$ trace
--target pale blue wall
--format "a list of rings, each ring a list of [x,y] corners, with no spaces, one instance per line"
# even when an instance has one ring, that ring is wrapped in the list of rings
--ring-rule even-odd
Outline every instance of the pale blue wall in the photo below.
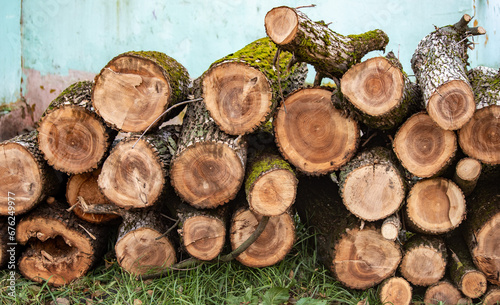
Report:
[[[21,14],[21,0],[2,0],[0,3],[1,8],[0,11],[0,104],[14,102],[19,98],[20,92],[21,68],[21,43],[20,34],[21,28],[20,24]]]

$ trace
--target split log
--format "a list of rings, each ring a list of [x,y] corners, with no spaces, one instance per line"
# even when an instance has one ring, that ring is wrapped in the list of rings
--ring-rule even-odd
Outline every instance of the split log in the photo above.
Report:
[[[78,174],[91,171],[101,164],[116,133],[107,127],[104,121],[95,112],[91,100],[92,81],[81,81],[73,84],[67,88],[55,99],[50,104],[38,124],[38,137],[39,147],[49,165],[60,171],[70,174]]]
[[[112,128],[126,132],[141,132],[145,130],[169,107],[186,99],[190,82],[189,75],[186,69],[174,59],[161,52],[149,51],[136,52],[132,51],[121,54],[112,59],[101,71],[96,77],[92,93],[92,102],[96,111]],[[158,120],[155,124],[159,126],[162,120]]]
[[[362,122],[371,128],[388,130],[395,128],[402,124],[411,114],[418,112],[424,109],[421,98],[421,93],[417,85],[411,82],[406,74],[402,69],[402,65],[391,51],[386,57],[377,57],[369,59],[353,66],[342,76],[341,83],[341,89],[343,96],[349,101],[343,104],[343,108],[351,110],[357,120]]]
[[[485,164],[496,165],[500,164],[500,72],[486,67],[476,67],[469,72],[469,78],[473,87],[476,103],[476,111],[470,121],[459,130],[459,140],[460,146],[465,154],[480,161]]]
[[[145,208],[126,211],[122,214],[123,222],[120,226],[118,232],[118,238],[115,247],[117,261],[122,268],[128,272],[137,275],[142,275],[155,272],[170,266],[176,262],[176,251],[168,236],[163,236],[163,233],[167,231],[166,223],[159,212],[152,208]]]
[[[46,197],[55,193],[60,182],[57,177],[55,171],[45,161],[39,148],[36,139],[36,130],[32,132],[18,136],[12,139],[0,143],[0,179],[3,183],[0,183],[0,215],[20,215],[27,212],[45,199]]]
[[[458,162],[456,166],[454,175],[453,180],[460,188],[465,196],[470,195],[474,189],[481,173],[482,165],[478,160],[471,158],[463,158]]]
[[[459,187],[451,181],[445,178],[440,177],[421,180],[412,187],[407,197],[406,214],[406,224],[416,231],[419,232],[432,235],[446,233],[458,227],[466,217],[466,202],[463,194]]]
[[[446,242],[449,252],[449,257],[450,257],[448,265],[450,278],[459,290],[466,296],[474,299],[480,297],[486,292],[487,286],[487,279],[483,272],[477,270],[473,262],[468,248],[467,247],[466,243],[461,234],[455,232],[446,238]]]
[[[484,296],[482,300],[483,301],[483,305],[496,305],[500,304],[500,287],[491,287],[488,291]]]
[[[343,202],[347,209],[352,213],[363,220],[372,221],[383,219],[396,212],[400,207],[405,197],[405,184],[400,172],[397,167],[397,161],[390,150],[380,147],[376,147],[371,149],[363,151],[341,168],[339,176],[339,187]]]
[[[175,143],[180,132],[177,126],[172,125],[158,130],[152,134],[146,135],[140,139],[136,136],[127,137],[121,140],[112,150],[110,154],[103,164],[101,172],[98,179],[98,184],[104,195],[117,206],[125,209],[132,208],[141,208],[153,206],[162,196],[166,187],[168,172],[172,156],[175,151],[176,145]]]
[[[430,286],[426,291],[424,297],[424,304],[445,305],[450,305],[467,304],[467,302],[464,303],[462,300],[463,299],[462,295],[458,289],[454,285],[448,281],[441,281],[437,283]]]
[[[273,62],[277,49],[276,45],[266,37],[255,41],[246,46],[242,49],[215,62],[211,66],[202,76],[202,94],[207,109],[214,120],[224,132],[233,135],[242,135],[253,131],[262,124],[268,121],[283,96],[302,86],[307,75],[307,66],[303,64],[295,66],[288,70],[286,68],[292,60],[292,56],[287,53],[279,53],[279,66],[275,68]]]
[[[28,246],[18,263],[19,270],[26,278],[39,283],[46,281],[49,285],[58,286],[64,285],[85,275],[99,258],[101,258],[107,244],[108,228],[91,224],[79,219],[72,213],[66,211],[66,206],[57,201],[50,204],[41,205],[20,221],[16,229],[16,237],[19,244]]]
[[[389,240],[395,241],[398,238],[402,228],[402,224],[399,216],[397,213],[385,219],[382,224],[381,229],[381,233],[383,237]]]
[[[170,175],[172,184],[179,196],[185,201],[197,208],[214,208],[234,199],[244,180],[247,151],[246,140],[242,137],[231,136],[221,131],[209,115],[203,103],[193,103],[188,106],[184,119],[183,128],[178,143],[176,153],[172,160]]]
[[[329,29],[327,25],[323,22],[313,22],[307,15],[296,9],[284,6],[274,8],[267,13],[265,17],[265,26],[267,35],[282,49],[291,52],[297,61],[306,62],[313,65],[318,74],[315,84],[319,85],[322,77],[328,77],[334,79],[339,78],[353,65],[361,61],[364,55],[371,51],[378,50],[384,50],[389,41],[388,35],[381,30],[374,30],[361,34],[344,36]]]
[[[401,253],[397,244],[384,238],[374,224],[364,226],[360,220],[349,212],[342,203],[337,186],[327,177],[300,177],[297,198],[295,205],[302,221],[311,227],[317,238],[317,246],[319,259],[334,275],[341,283],[347,287],[355,289],[366,289],[376,285],[394,274],[401,260]]]
[[[432,119],[442,128],[446,130],[454,130],[459,129],[472,118],[475,110],[474,96],[466,73],[468,42],[467,38],[472,35],[480,35],[486,33],[482,27],[470,29],[467,24],[473,18],[465,14],[458,23],[440,28],[423,38],[420,42],[411,60],[412,67],[422,92],[427,111]]]
[[[477,185],[473,193],[469,196],[467,201],[468,207],[467,215],[468,219],[465,223],[464,235],[474,262],[477,268],[485,274],[489,282],[495,285],[500,285],[500,257],[499,252],[500,246],[500,188],[497,180],[489,180]]]
[[[324,88],[308,88],[295,91],[285,99],[283,105],[278,109],[273,122],[276,142],[283,157],[304,173],[312,175],[319,175],[328,173],[338,169],[352,158],[356,152],[360,136],[358,123],[352,119],[343,117],[341,111],[333,106],[332,99],[338,99],[337,95]]]
[[[91,172],[71,176],[68,180],[66,188],[66,199],[69,205],[72,207],[76,205],[72,210],[75,215],[83,220],[93,223],[106,223],[115,219],[119,218],[119,216],[115,214],[99,214],[85,213],[80,206],[81,199],[87,204],[90,205],[100,204],[98,205],[113,205],[113,203],[106,198],[99,188],[97,181],[98,177],[101,172],[101,167]]]
[[[407,170],[416,176],[423,178],[433,177],[442,173],[452,161],[457,149],[456,136],[454,132],[440,128],[425,112],[420,112],[410,117],[400,128],[396,134],[393,145],[393,149],[401,163]]]
[[[400,271],[404,278],[414,285],[421,286],[428,286],[436,283],[445,275],[447,260],[446,246],[442,238],[435,236],[429,236],[417,235],[410,238],[405,244],[405,253],[400,266]]]
[[[410,305],[412,298],[412,288],[410,284],[404,278],[400,277],[392,277],[385,280],[379,285],[379,296],[380,300],[383,304],[402,305]]]

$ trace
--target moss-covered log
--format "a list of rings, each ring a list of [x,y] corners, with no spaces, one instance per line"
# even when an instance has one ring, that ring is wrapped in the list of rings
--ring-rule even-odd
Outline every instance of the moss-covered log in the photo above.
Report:
[[[94,170],[101,164],[116,133],[111,129],[106,127],[105,122],[95,112],[91,100],[92,81],[83,81],[72,84],[55,99],[50,104],[38,124],[38,137],[39,147],[48,163],[56,169],[69,174],[78,174]]]
[[[380,147],[377,147],[361,152],[354,158],[341,168],[339,176],[339,185],[340,191],[344,204],[351,213],[364,220],[373,221],[383,219],[389,216],[397,211],[401,205],[406,195],[404,181],[398,168],[397,161],[390,150]]]
[[[391,51],[386,57],[375,57],[355,65],[348,70],[343,76],[341,80],[341,90],[345,98],[341,101],[349,101],[343,104],[344,108],[350,109],[356,119],[364,123],[371,128],[382,129],[392,129],[397,127],[403,123],[410,115],[424,109],[421,96],[418,86],[410,81],[407,75],[402,69],[402,65]]]
[[[48,196],[54,194],[57,190],[61,181],[59,181],[53,168],[48,165],[39,149],[36,137],[36,130],[32,132],[18,136],[12,139],[0,143],[0,215],[19,215],[28,211],[44,200]]]
[[[286,68],[293,59],[290,53],[279,53],[279,66],[275,67],[273,62],[277,49],[276,45],[267,37],[255,41],[238,51],[227,56],[213,63],[210,67],[202,76],[202,93],[206,107],[211,116],[224,132],[233,135],[242,135],[253,131],[262,124],[268,121],[283,96],[302,86],[307,74],[307,66],[303,64],[295,66],[288,70]]]
[[[314,22],[307,15],[296,9],[284,6],[274,8],[267,13],[265,19],[265,26],[267,35],[282,49],[291,52],[297,61],[306,62],[314,66],[317,73],[321,76],[317,80],[317,86],[320,82],[320,78],[327,77],[334,79],[339,78],[353,65],[360,62],[363,56],[371,51],[378,50],[384,50],[389,41],[388,36],[381,30],[373,30],[362,34],[345,36],[330,30],[324,22]]]
[[[316,235],[318,254],[320,260],[335,276],[341,283],[350,288],[359,289],[366,289],[376,285],[394,274],[401,260],[401,253],[397,244],[384,238],[374,225],[363,226],[361,220],[349,212],[342,203],[337,186],[327,177],[300,177],[298,191],[295,206],[302,221],[310,227]]]
[[[462,158],[457,164],[455,168],[455,172],[453,177],[453,181],[460,187],[465,196],[471,194],[474,189],[481,174],[482,165],[480,161],[472,158]]]
[[[466,73],[466,69],[468,57],[467,53],[469,41],[467,38],[472,35],[486,34],[482,27],[470,29],[467,25],[472,18],[468,15],[464,15],[458,23],[439,28],[422,39],[411,59],[412,67],[422,92],[427,111],[433,120],[442,128],[448,130],[454,130],[459,129],[472,118],[475,110],[474,96]]]
[[[434,284],[427,288],[424,297],[424,304],[443,305],[449,305],[468,304],[462,302],[463,297],[459,290],[450,282],[446,280]]]
[[[457,147],[456,134],[452,131],[443,129],[434,122],[429,115],[424,112],[420,112],[410,117],[399,129],[394,139],[393,145],[393,149],[401,163],[409,172],[418,177],[425,178],[436,176],[442,173],[451,163],[456,153]]]
[[[171,182],[177,193],[182,199],[197,208],[214,208],[227,202],[235,197],[242,184],[244,179],[247,154],[247,144],[245,138],[241,136],[237,137],[229,135],[222,131],[210,116],[203,103],[193,103],[188,106],[183,123],[183,127],[172,163],[170,174]]]
[[[340,110],[336,109],[332,103],[332,99],[338,99],[337,95],[324,88],[315,87],[297,90],[287,97],[277,112],[273,122],[276,142],[283,157],[304,173],[311,175],[325,174],[338,169],[352,158],[356,152],[360,136],[358,123],[354,120],[343,116]]]
[[[491,165],[500,165],[500,72],[491,68],[481,66],[473,69],[468,74],[474,93],[477,109],[470,121],[459,130],[459,144],[463,151],[469,156],[477,159],[483,163]]]
[[[378,289],[379,293],[379,297],[380,301],[384,304],[401,305],[409,305],[412,300],[412,288],[408,281],[401,277],[392,277],[385,280],[380,284]]]
[[[496,286],[492,287],[490,287],[487,292],[484,296],[482,300],[483,301],[483,305],[499,305],[500,303],[500,287]]]
[[[18,264],[19,271],[27,278],[38,283],[46,282],[50,285],[57,286],[65,285],[85,275],[101,256],[108,243],[109,228],[88,223],[78,218],[72,213],[66,211],[67,206],[57,201],[50,204],[42,204],[19,222],[16,229],[16,238],[19,243],[27,246]]]
[[[145,130],[169,107],[186,99],[190,80],[187,70],[178,62],[164,53],[153,51],[143,51],[137,52],[133,51],[121,54],[112,59],[101,71],[96,77],[92,93],[92,102],[96,111],[112,128],[126,132],[141,132]],[[168,115],[155,122],[158,126]]]

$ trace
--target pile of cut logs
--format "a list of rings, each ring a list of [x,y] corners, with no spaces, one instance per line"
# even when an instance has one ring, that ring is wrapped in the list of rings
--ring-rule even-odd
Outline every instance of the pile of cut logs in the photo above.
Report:
[[[465,14],[457,24],[437,28],[419,43],[411,62],[417,82],[412,82],[393,53],[361,61],[369,51],[384,50],[389,38],[381,29],[358,35],[339,35],[322,22],[313,22],[301,10],[278,6],[266,14],[265,25],[267,36],[213,63],[201,77],[192,81],[183,65],[159,51],[127,52],[112,59],[93,80],[72,84],[51,103],[34,131],[0,143],[0,214],[6,217],[0,224],[0,263],[6,264],[8,239],[7,220],[17,219],[16,238],[24,251],[18,262],[19,271],[28,279],[60,286],[84,275],[103,255],[113,231],[116,235],[115,252],[119,266],[131,273],[146,277],[180,265],[177,261],[188,253],[190,262],[236,259],[248,267],[266,267],[283,260],[295,241],[295,212],[316,234],[319,258],[345,287],[364,290],[379,284],[380,301],[408,305],[412,298],[412,286],[426,286],[425,302],[455,304],[482,297],[484,304],[500,302],[500,179],[500,72],[486,67],[468,69],[467,50],[473,46],[469,38],[486,33],[482,27],[468,27],[471,17]],[[317,72],[314,86],[304,86],[308,62]],[[334,87],[319,86],[325,76],[336,82]],[[232,252],[222,257],[227,238]]]

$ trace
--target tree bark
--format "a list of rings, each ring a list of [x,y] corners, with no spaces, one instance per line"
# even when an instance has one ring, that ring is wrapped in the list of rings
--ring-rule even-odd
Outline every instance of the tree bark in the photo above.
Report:
[[[461,189],[464,195],[466,196],[470,195],[476,186],[476,185],[481,173],[482,165],[478,160],[471,158],[463,158],[458,162],[456,166],[454,175],[453,180]]]
[[[440,177],[438,178],[425,179],[418,182],[411,188],[407,198],[407,203],[405,211],[406,219],[406,224],[416,231],[427,234],[442,234],[450,231],[458,227],[466,217],[466,202],[463,194],[459,187],[451,181],[445,178]]]
[[[427,288],[424,298],[424,304],[447,305],[451,305],[462,304],[461,301],[463,299],[462,295],[458,289],[454,285],[448,281],[441,281]]]
[[[417,235],[409,239],[405,244],[405,253],[400,266],[400,271],[404,278],[414,285],[421,286],[428,286],[436,283],[444,276],[446,268],[447,260],[446,246],[442,238],[431,236]]]
[[[142,275],[155,272],[164,268],[170,266],[176,262],[176,250],[169,237],[162,234],[168,230],[165,222],[158,210],[151,208],[130,210],[122,214],[123,222],[119,228],[117,241],[115,245],[115,249],[117,261],[122,268],[128,272],[137,275]]]
[[[27,212],[34,207],[48,196],[54,194],[57,190],[61,182],[57,177],[54,169],[50,167],[44,159],[36,141],[36,130],[32,132],[18,136],[12,139],[0,143],[0,182],[0,215],[20,215]]]
[[[379,285],[379,296],[380,300],[383,304],[402,305],[410,305],[412,298],[412,288],[410,284],[404,278],[400,277],[392,277],[385,280]]]
[[[393,149],[401,163],[409,172],[421,178],[427,178],[440,175],[452,161],[457,149],[456,136],[454,132],[440,128],[425,112],[420,112],[410,117],[399,129],[394,139],[393,145]]]
[[[366,289],[376,285],[394,274],[401,260],[401,253],[397,244],[384,238],[374,225],[364,226],[360,220],[349,212],[342,203],[337,186],[327,177],[302,177],[299,182],[299,186],[295,205],[302,221],[310,227],[316,235],[318,254],[320,260],[334,275],[342,284],[350,288],[359,289]]]
[[[360,136],[358,124],[355,120],[342,116],[341,111],[333,106],[332,99],[339,98],[329,90],[322,88],[309,88],[297,90],[286,98],[283,105],[278,109],[273,122],[276,142],[283,157],[301,171],[309,175],[319,175],[328,173],[338,169],[352,158],[356,152]]]
[[[18,263],[19,270],[26,278],[40,283],[46,281],[49,285],[58,286],[67,284],[85,275],[101,256],[108,242],[107,238],[109,229],[82,221],[72,213],[66,211],[66,207],[61,203],[56,201],[51,204],[43,204],[20,221],[16,229],[17,241],[22,245],[27,245],[26,249]]]
[[[489,288],[488,291],[484,296],[482,300],[483,300],[483,305],[496,305],[500,304],[500,287],[497,286],[493,287],[490,286],[490,290]]]
[[[472,118],[475,110],[474,96],[466,72],[466,68],[468,57],[467,53],[469,41],[467,37],[472,34],[476,35],[485,33],[483,28],[471,29],[466,25],[472,18],[465,14],[457,24],[439,28],[422,39],[411,59],[412,67],[422,92],[427,111],[432,119],[442,128],[448,130],[454,130],[459,129]]]
[[[251,132],[269,120],[282,97],[302,86],[307,75],[307,68],[305,64],[295,66],[288,70],[286,68],[292,60],[292,56],[287,53],[279,53],[279,65],[275,68],[273,60],[277,51],[276,45],[266,37],[255,41],[246,46],[242,49],[213,63],[207,71],[202,75],[203,97],[207,109],[214,120],[224,132],[233,135],[243,135]]]
[[[162,196],[165,191],[168,173],[172,156],[175,151],[177,138],[180,133],[178,126],[170,126],[157,130],[154,134],[150,134],[145,136],[139,140],[139,136],[133,136],[122,139],[112,150],[109,156],[105,161],[98,179],[98,184],[104,195],[117,206],[125,209],[132,208],[141,208],[153,206]]]
[[[341,168],[339,176],[339,186],[344,205],[352,213],[363,220],[372,221],[383,219],[396,212],[400,207],[405,197],[405,184],[400,172],[397,167],[395,158],[390,150],[380,147],[376,147],[360,153],[353,159]]]
[[[372,58],[351,67],[343,76],[341,80],[341,89],[343,96],[350,102],[342,104],[355,113],[355,118],[372,128],[386,130],[395,128],[402,124],[411,114],[423,110],[424,108],[421,98],[421,94],[418,86],[410,81],[407,75],[402,69],[402,65],[391,51],[386,57],[378,57]]]
[[[186,99],[190,82],[189,75],[186,69],[174,59],[160,52],[152,51],[145,51],[137,52],[133,51],[121,54],[112,59],[101,71],[96,77],[92,93],[92,103],[98,114],[114,129],[126,132],[141,132],[145,130],[169,107]],[[158,126],[164,120],[159,120],[154,124]]]
[[[39,147],[49,165],[60,171],[70,174],[78,174],[94,170],[101,164],[116,133],[107,127],[104,121],[95,112],[91,100],[92,81],[81,81],[73,84],[67,88],[55,99],[50,104],[38,124],[38,137]]]
[[[243,182],[247,155],[247,145],[244,137],[231,136],[220,130],[208,113],[203,103],[193,103],[188,106],[184,119],[182,132],[178,144],[176,153],[173,158],[170,174],[171,182],[177,193],[182,199],[197,208],[214,208],[234,199]]]
[[[388,36],[381,30],[374,30],[361,34],[344,36],[329,29],[327,25],[323,22],[314,22],[305,14],[296,9],[284,6],[274,8],[267,13],[265,19],[265,26],[267,35],[282,49],[291,52],[297,61],[306,62],[313,65],[318,74],[324,77],[328,77],[333,79],[339,78],[353,65],[359,62],[365,54],[371,51],[378,50],[384,50],[389,41]]]

